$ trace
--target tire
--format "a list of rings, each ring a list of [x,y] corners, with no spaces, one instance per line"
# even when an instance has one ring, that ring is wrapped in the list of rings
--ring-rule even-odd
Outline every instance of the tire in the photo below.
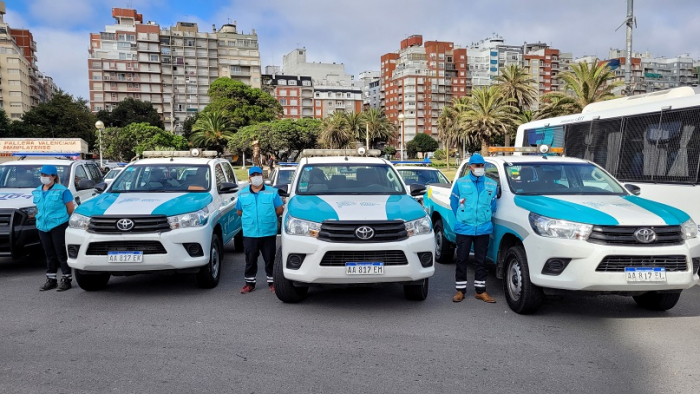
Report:
[[[242,230],[235,236],[234,237],[234,249],[236,253],[241,253],[244,251],[243,238],[243,232]]]
[[[75,269],[75,278],[77,283],[79,287],[86,291],[97,291],[101,290],[105,288],[111,276],[109,273],[104,273],[88,274],[81,270]]]
[[[421,284],[415,285],[404,285],[404,293],[407,300],[416,301],[423,301],[427,298],[429,287],[429,278],[426,278],[421,281]]]
[[[634,301],[642,308],[654,311],[665,311],[671,309],[676,305],[680,298],[682,292],[669,293],[664,293],[650,292],[637,296],[633,297]]]
[[[443,223],[441,219],[437,219],[433,226],[434,230],[436,244],[435,257],[435,262],[442,264],[449,264],[453,263],[454,252],[454,248],[452,244],[447,240],[444,234],[444,228]]]
[[[273,277],[275,293],[279,300],[285,303],[297,303],[302,301],[306,298],[308,291],[308,286],[300,287],[295,286],[290,280],[284,278],[282,262],[282,250],[280,246],[277,250],[274,264]]]
[[[210,249],[210,257],[208,263],[200,269],[200,272],[196,274],[196,279],[197,283],[200,288],[209,289],[216,287],[218,285],[221,272],[223,257],[222,249],[219,238],[217,234],[212,234],[212,237]]]
[[[536,312],[542,304],[543,298],[543,294],[542,289],[531,283],[526,254],[521,245],[517,245],[510,248],[507,253],[504,261],[505,267],[504,277],[502,281],[504,291],[508,305],[515,312],[519,314],[530,314]]]

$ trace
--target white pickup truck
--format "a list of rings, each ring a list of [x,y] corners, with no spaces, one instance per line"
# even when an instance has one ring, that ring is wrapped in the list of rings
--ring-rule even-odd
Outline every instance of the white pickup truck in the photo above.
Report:
[[[596,164],[579,159],[550,156],[497,156],[486,158],[485,175],[499,183],[497,210],[493,218],[494,228],[486,258],[497,265],[497,276],[503,279],[504,292],[510,308],[518,313],[534,313],[539,307],[545,294],[567,291],[583,291],[592,294],[615,294],[632,296],[639,306],[653,310],[667,310],[675,306],[682,292],[697,283],[700,263],[700,243],[697,226],[686,213],[675,208],[635,196],[639,189],[629,186],[631,192]],[[436,261],[446,263],[452,260],[454,248],[454,215],[450,207],[451,184],[435,184],[430,186],[424,199],[425,209],[432,218],[436,239]],[[468,168],[465,161],[458,171],[456,179],[466,174]]]

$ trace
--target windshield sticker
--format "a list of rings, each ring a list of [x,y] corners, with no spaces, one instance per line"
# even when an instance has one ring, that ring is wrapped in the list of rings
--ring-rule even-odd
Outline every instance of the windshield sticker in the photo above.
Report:
[[[299,188],[300,191],[302,192],[306,192],[308,188],[308,183],[300,183]]]
[[[8,193],[0,193],[0,200],[18,199],[21,198],[28,199],[32,198],[32,194]]]

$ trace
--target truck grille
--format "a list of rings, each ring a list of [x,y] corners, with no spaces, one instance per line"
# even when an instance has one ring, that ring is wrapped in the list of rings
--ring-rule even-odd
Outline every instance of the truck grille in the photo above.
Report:
[[[680,226],[639,227],[609,226],[594,226],[590,235],[588,241],[592,243],[611,245],[628,246],[657,246],[676,245],[684,243]],[[653,242],[647,243],[640,242],[634,237],[635,232],[640,229],[652,229],[656,234],[656,238]]]
[[[86,255],[106,255],[110,252],[121,251],[141,251],[144,255],[155,254],[165,254],[167,253],[162,244],[158,241],[110,241],[108,242],[98,242],[90,243],[87,248]]]
[[[598,272],[624,272],[624,267],[632,267],[639,268],[643,267],[654,268],[664,268],[669,272],[679,272],[688,270],[688,263],[685,256],[681,255],[671,255],[669,256],[606,256],[595,270]]]
[[[134,233],[142,233],[165,232],[171,230],[165,215],[155,215],[133,216],[124,215],[124,216],[92,216],[88,228],[88,232],[99,233],[109,233],[113,234]],[[117,228],[117,222],[122,219],[131,219],[134,223],[132,230],[124,231]]]
[[[398,241],[407,239],[408,235],[403,221],[397,220],[395,221],[324,221],[321,226],[318,239],[329,242],[346,243],[374,243]],[[356,230],[364,226],[368,226],[373,230],[374,234],[372,238],[366,240],[359,238],[356,234]]]
[[[403,251],[393,251],[334,251],[326,252],[321,261],[320,266],[344,266],[348,262],[382,262],[386,265],[407,265],[408,263],[407,259]]]

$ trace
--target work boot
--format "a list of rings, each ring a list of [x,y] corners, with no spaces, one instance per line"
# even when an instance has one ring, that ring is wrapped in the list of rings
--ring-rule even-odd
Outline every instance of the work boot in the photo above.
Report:
[[[57,291],[60,292],[65,291],[71,288],[72,287],[71,283],[71,279],[66,278],[62,278],[58,286]]]
[[[465,297],[465,293],[464,293],[461,291],[457,291],[457,293],[452,297],[453,302],[459,302],[463,301]]]
[[[489,295],[485,292],[481,293],[477,293],[475,294],[475,298],[483,301],[487,303],[496,303],[496,300]]]
[[[247,284],[240,290],[241,294],[246,294],[251,292],[254,291],[255,287],[249,284]]]
[[[40,291],[45,291],[53,289],[57,287],[57,280],[53,278],[47,278],[46,281],[42,287],[40,287]]]

